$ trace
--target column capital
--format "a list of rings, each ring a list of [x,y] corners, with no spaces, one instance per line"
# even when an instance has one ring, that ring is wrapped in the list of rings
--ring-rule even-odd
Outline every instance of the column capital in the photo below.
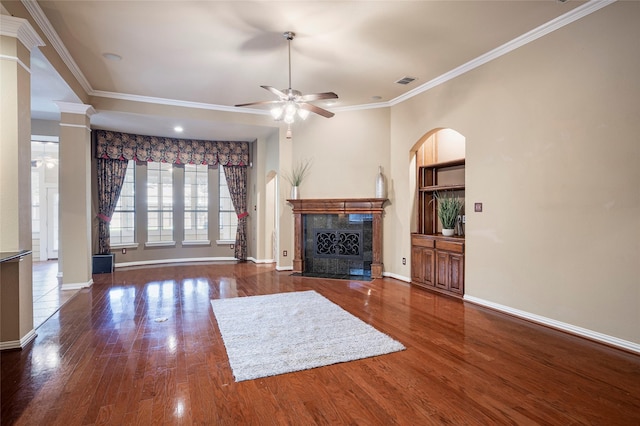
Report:
[[[0,15],[0,35],[17,38],[30,52],[34,46],[44,46],[45,44],[43,40],[32,26],[26,19],[5,15]]]
[[[90,105],[75,103],[59,101],[55,101],[55,103],[59,108],[61,113],[81,114],[90,117],[96,113],[96,110]]]

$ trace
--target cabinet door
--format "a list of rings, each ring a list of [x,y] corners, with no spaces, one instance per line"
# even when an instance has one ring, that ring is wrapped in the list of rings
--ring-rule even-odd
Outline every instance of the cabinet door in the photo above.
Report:
[[[449,283],[449,253],[437,250],[435,254],[436,260],[436,279],[435,286],[444,289],[448,289]]]
[[[423,278],[425,284],[431,286],[435,286],[434,278],[435,274],[435,255],[436,251],[434,249],[424,248],[422,253],[423,271]]]
[[[418,283],[422,283],[424,282],[423,256],[423,248],[418,246],[413,246],[411,253],[411,281]]]
[[[449,284],[449,289],[453,292],[460,294],[464,294],[464,256],[455,254],[449,254],[450,277]]]

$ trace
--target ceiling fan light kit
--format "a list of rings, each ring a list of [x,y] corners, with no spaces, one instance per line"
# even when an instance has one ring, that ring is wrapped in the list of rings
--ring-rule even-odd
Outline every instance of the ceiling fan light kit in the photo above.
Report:
[[[261,101],[235,105],[237,107],[242,107],[256,105],[272,105],[270,112],[275,121],[283,121],[288,125],[287,134],[287,138],[291,138],[291,126],[295,121],[297,117],[304,121],[312,112],[327,118],[333,117],[334,113],[312,104],[310,102],[319,100],[330,99],[337,99],[339,96],[332,92],[328,92],[305,95],[291,87],[291,42],[295,36],[295,32],[287,31],[282,34],[288,40],[288,65],[289,89],[279,90],[272,87],[263,85],[262,88],[269,91],[280,98],[276,101]]]

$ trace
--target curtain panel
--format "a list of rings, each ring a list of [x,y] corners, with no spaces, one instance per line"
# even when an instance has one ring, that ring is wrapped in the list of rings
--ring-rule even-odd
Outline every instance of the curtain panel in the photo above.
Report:
[[[98,207],[98,254],[110,254],[110,232],[109,223],[114,212],[121,192],[128,164],[128,162],[116,160],[98,158],[97,163]]]
[[[247,208],[247,167],[243,166],[224,166],[224,171],[230,195],[238,220],[235,244],[234,256],[238,259],[243,261],[247,259],[247,219],[248,215]]]
[[[96,158],[129,161],[127,160],[162,162],[174,164],[189,164],[243,166],[249,165],[249,142],[217,141],[211,141],[171,138],[139,135],[102,130],[95,130],[96,136]]]

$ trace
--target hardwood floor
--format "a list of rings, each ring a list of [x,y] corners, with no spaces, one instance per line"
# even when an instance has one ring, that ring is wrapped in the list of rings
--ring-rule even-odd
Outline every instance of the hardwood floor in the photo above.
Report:
[[[39,328],[35,342],[23,351],[7,351],[0,353],[1,425],[172,424],[244,425],[249,424],[349,424],[370,425],[463,424],[640,425],[640,356],[634,355],[429,292],[389,278],[365,282],[296,277],[267,265],[242,264],[180,265],[118,270],[112,274],[95,275],[93,288],[82,290]],[[235,384],[209,299],[307,290],[311,288],[404,344],[407,350],[387,355]]]

